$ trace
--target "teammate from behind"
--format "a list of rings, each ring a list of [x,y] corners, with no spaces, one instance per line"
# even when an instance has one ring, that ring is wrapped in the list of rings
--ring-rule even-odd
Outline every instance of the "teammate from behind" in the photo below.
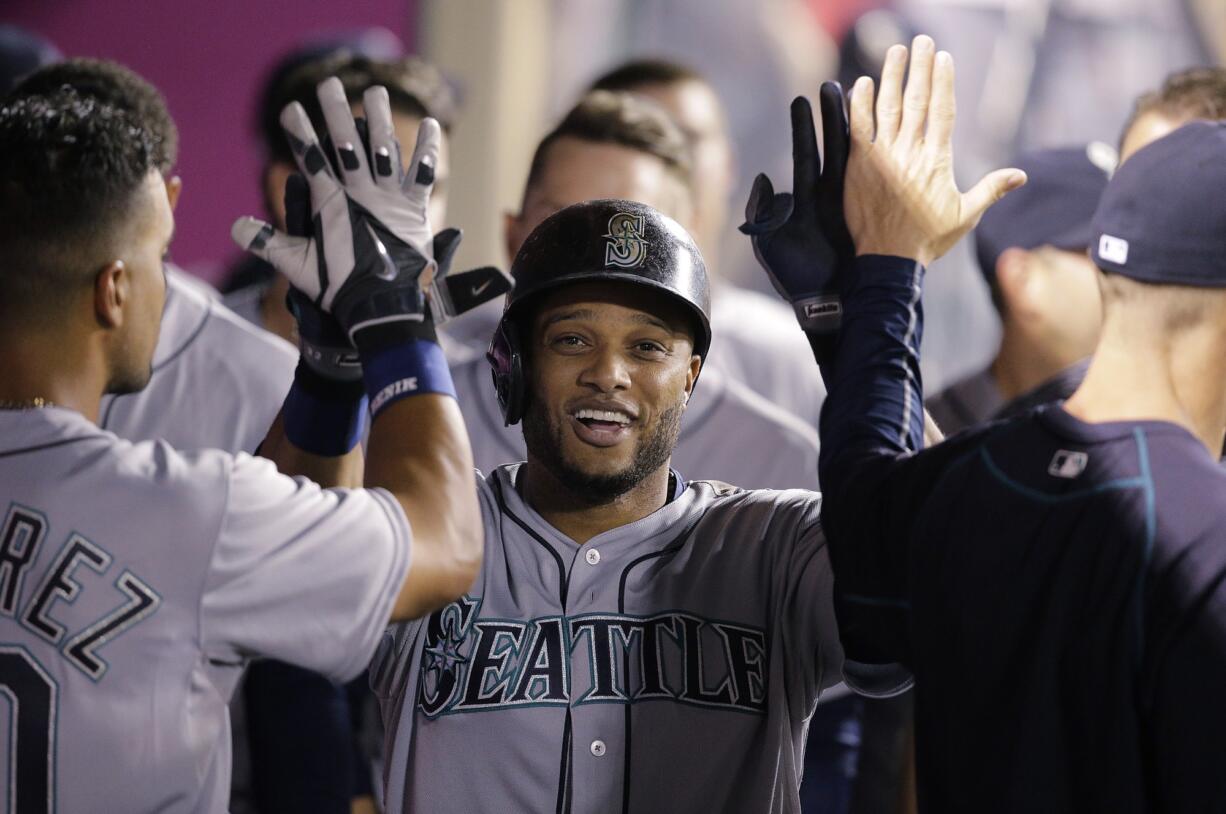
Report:
[[[976,255],[1002,323],[1002,339],[996,356],[986,369],[956,383],[928,400],[927,408],[945,435],[997,418],[1020,414],[1037,405],[1066,399],[1080,383],[1097,340],[1102,320],[1096,268],[1086,253],[1090,239],[1090,221],[1115,163],[1112,149],[1099,143],[1085,148],[1043,150],[1021,156],[1016,165],[1028,175],[1027,185],[986,212],[974,232]]]
[[[225,702],[247,658],[266,654],[344,679],[363,669],[388,619],[417,617],[465,593],[480,563],[480,525],[464,428],[444,375],[438,374],[422,288],[435,268],[425,210],[430,164],[436,159],[437,127],[424,127],[406,192],[367,171],[364,156],[342,182],[333,177],[300,108],[285,115],[318,202],[313,220],[320,233],[294,239],[299,283],[328,291],[318,302],[356,342],[376,408],[364,478],[369,489],[326,489],[280,472],[308,474],[324,485],[359,485],[364,475],[357,435],[361,384],[333,382],[316,359],[300,366],[282,414],[262,445],[269,461],[217,451],[181,454],[162,441],[130,444],[96,427],[102,394],[136,391],[148,382],[164,296],[162,261],[173,233],[173,218],[152,137],[125,111],[66,89],[9,101],[0,111],[0,484],[5,513],[0,533],[0,677],[12,702],[0,754],[9,799],[18,811],[221,811],[228,797],[229,749]],[[351,120],[331,87],[329,120],[350,144]],[[395,142],[381,117],[374,155],[387,155]],[[286,246],[278,236],[261,231],[263,246]]]
[[[846,217],[859,257],[838,272],[845,310],[823,423],[823,524],[831,541],[840,629],[849,662],[909,665],[916,677],[918,783],[922,810],[938,812],[1088,811],[1171,812],[1215,810],[1226,800],[1226,783],[1217,765],[1223,742],[1220,686],[1226,678],[1226,547],[1221,539],[1226,478],[1215,460],[1226,432],[1226,281],[1219,258],[1226,254],[1226,209],[1215,203],[1226,165],[1226,125],[1193,123],[1135,153],[1110,181],[1093,219],[1090,247],[1102,275],[1103,333],[1084,381],[1068,402],[975,430],[920,452],[919,295],[925,265],[948,249],[990,203],[1025,180],[1017,170],[995,172],[965,195],[953,185],[950,139],[954,119],[952,59],[923,36],[914,43],[904,94],[905,48],[891,50],[877,95],[870,80],[858,81],[851,98],[851,154],[846,177]]]
[[[137,393],[103,396],[98,425],[130,441],[162,439],[179,449],[219,448],[230,452],[254,452],[275,416],[292,379],[297,356],[292,346],[250,326],[218,301],[216,294],[168,261],[166,267],[166,294],[150,382]],[[131,70],[111,61],[76,58],[47,66],[25,78],[13,92],[13,97],[49,94],[68,84],[78,93],[127,113],[153,139],[156,165],[166,181],[168,198],[173,210],[182,189],[181,179],[173,173],[178,151],[178,131],[159,91]]]

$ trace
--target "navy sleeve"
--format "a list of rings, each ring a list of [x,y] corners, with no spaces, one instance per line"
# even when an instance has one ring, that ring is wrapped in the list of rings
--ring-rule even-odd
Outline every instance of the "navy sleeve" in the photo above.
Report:
[[[835,579],[835,609],[845,653],[847,680],[854,685],[888,678],[894,665],[908,663],[908,541],[915,518],[943,470],[975,444],[980,432],[963,433],[920,454],[923,438],[923,400],[919,355],[922,327],[921,291],[924,268],[914,261],[896,257],[861,256],[844,275],[842,323],[833,369],[825,372],[828,394],[821,415],[820,479],[823,486],[822,521],[830,547]]]
[[[355,769],[348,755],[353,746],[348,704],[342,688],[320,675],[295,666],[271,660],[254,662],[249,668],[244,683],[250,743],[254,797],[261,814],[308,811],[348,814],[355,791]]]

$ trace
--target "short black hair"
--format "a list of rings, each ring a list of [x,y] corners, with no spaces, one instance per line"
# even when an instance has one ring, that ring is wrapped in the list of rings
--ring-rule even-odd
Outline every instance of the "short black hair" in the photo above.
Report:
[[[293,157],[280,124],[281,110],[295,100],[302,104],[317,131],[321,134],[326,125],[316,94],[317,84],[332,76],[339,78],[351,103],[360,102],[365,91],[372,86],[383,86],[387,89],[392,109],[417,118],[434,117],[445,132],[449,133],[457,115],[458,106],[454,92],[442,73],[432,64],[418,57],[412,56],[392,60],[376,59],[342,48],[305,61],[285,73],[268,86],[261,102],[260,127],[266,153],[269,159],[293,163]],[[408,152],[413,145],[401,145]]]
[[[158,147],[153,137],[131,113],[66,87],[50,93],[9,98],[0,109],[0,315],[6,318],[51,312],[71,291],[90,282],[99,269],[117,255],[138,192],[157,165]]]
[[[14,88],[12,97],[35,95],[47,96],[67,85],[81,96],[93,98],[113,108],[123,111],[153,139],[155,152],[155,164],[163,174],[168,174],[176,162],[179,138],[177,128],[161,93],[150,83],[129,68],[112,61],[87,58],[75,58],[44,67],[29,75]]]
[[[560,139],[568,137],[599,144],[620,145],[661,159],[669,171],[688,188],[692,188],[690,149],[684,133],[663,108],[649,100],[631,93],[599,90],[589,92],[571,109],[557,126],[541,140],[533,156],[526,187],[530,188],[543,174],[550,147]]]
[[[1195,67],[1169,74],[1158,89],[1141,95],[1137,100],[1130,116],[1121,132],[1121,141],[1140,117],[1148,113],[1155,112],[1171,118],[1188,119],[1226,120],[1226,68],[1214,67]]]
[[[637,91],[647,86],[677,84],[687,81],[709,84],[705,78],[695,70],[682,64],[659,58],[644,58],[626,62],[599,76],[590,86],[589,90],[626,91]]]

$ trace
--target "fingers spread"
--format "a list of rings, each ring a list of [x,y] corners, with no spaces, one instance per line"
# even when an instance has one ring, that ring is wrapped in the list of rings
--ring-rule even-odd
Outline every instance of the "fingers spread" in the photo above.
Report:
[[[910,67],[903,102],[903,111],[897,140],[907,144],[917,144],[923,141],[930,100],[932,93],[932,77],[935,48],[933,40],[926,35],[918,35],[912,43]]]
[[[399,147],[394,128],[388,92],[383,86],[372,86],[365,91],[363,97],[363,105],[370,141],[370,159],[373,169],[373,176],[377,184],[388,189],[398,188],[402,180],[402,167],[400,163]]]
[[[316,92],[336,154],[341,172],[346,184],[370,179],[366,169],[361,140],[354,122],[353,114],[342,83],[335,77],[329,77],[317,86]]]
[[[892,143],[897,136],[900,122],[902,99],[902,89],[907,57],[907,47],[900,45],[894,45],[888,50],[882,71],[876,109],[877,119],[876,140],[884,144]]]
[[[416,143],[408,171],[402,183],[402,189],[411,202],[420,207],[420,213],[424,216],[435,177],[441,138],[440,126],[436,120],[428,117],[422,120],[418,130]]]
[[[948,52],[942,51],[936,55],[933,71],[932,90],[929,113],[929,124],[926,141],[931,148],[943,152],[949,151],[952,147],[952,138],[956,116],[954,85],[955,81],[954,64],[952,57]]]
[[[325,199],[338,188],[313,127],[303,107],[298,102],[292,102],[283,109],[279,120],[285,132],[299,169],[310,185],[313,211],[318,211]]]
[[[793,182],[793,197],[797,208],[802,210],[811,206],[816,197],[816,188],[821,172],[821,164],[818,152],[816,134],[811,106],[807,98],[798,95],[791,105],[791,121],[794,177]]]

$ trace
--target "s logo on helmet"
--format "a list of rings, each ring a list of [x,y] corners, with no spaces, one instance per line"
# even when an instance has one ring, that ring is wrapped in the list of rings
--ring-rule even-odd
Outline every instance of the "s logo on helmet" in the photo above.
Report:
[[[644,216],[625,213],[617,213],[610,220],[607,234],[603,236],[607,239],[605,265],[625,268],[634,268],[642,264],[646,258],[648,242],[643,238],[644,224]]]

